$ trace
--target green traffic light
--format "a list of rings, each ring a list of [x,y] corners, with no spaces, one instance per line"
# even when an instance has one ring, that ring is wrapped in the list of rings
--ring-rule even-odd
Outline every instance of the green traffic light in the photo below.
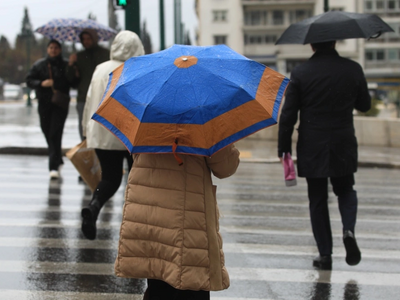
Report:
[[[118,0],[118,5],[121,6],[126,6],[127,4],[127,0]]]

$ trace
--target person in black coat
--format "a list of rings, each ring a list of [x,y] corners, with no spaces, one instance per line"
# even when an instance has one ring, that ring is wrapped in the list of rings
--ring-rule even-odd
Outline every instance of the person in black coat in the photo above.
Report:
[[[309,204],[312,229],[320,255],[314,259],[313,265],[320,269],[332,269],[332,237],[328,207],[328,177],[333,187],[333,191],[338,198],[339,206],[343,227],[343,240],[347,254],[346,261],[349,265],[357,265],[361,259],[361,254],[354,235],[358,202],[356,192],[353,188],[354,182],[354,174],[357,170],[357,142],[353,122],[353,109],[363,112],[369,111],[371,104],[371,100],[362,68],[358,63],[341,57],[335,49],[336,41],[310,45],[315,53],[308,61],[293,70],[291,74],[291,81],[286,94],[286,99],[280,117],[279,124],[278,155],[281,159],[284,153],[291,153],[292,137],[293,130],[299,116],[300,120],[298,130],[297,155],[298,176],[307,178]]]
[[[67,79],[66,74],[66,70],[68,63],[61,55],[61,45],[57,40],[52,40],[48,43],[47,52],[47,56],[35,62],[26,77],[26,82],[29,87],[35,89],[38,102],[38,110],[41,128],[48,145],[50,178],[53,179],[59,178],[59,167],[63,164],[61,144],[64,126],[68,113],[68,109],[62,108],[52,103],[51,99],[53,95],[53,89],[65,94],[69,95],[70,84]]]

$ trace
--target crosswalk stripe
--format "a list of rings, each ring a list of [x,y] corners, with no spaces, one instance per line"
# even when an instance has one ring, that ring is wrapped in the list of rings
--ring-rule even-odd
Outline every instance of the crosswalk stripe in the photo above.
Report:
[[[94,240],[94,241],[79,239],[24,238],[6,237],[0,237],[0,247],[26,247],[49,248],[87,249],[117,249],[118,245],[118,241],[106,240]],[[305,246],[257,244],[245,243],[224,243],[223,248],[225,253],[259,254],[280,255],[303,256],[309,256],[317,254],[314,246]],[[400,260],[400,251],[392,250],[362,249],[362,255],[364,259],[381,259]],[[343,247],[333,247],[333,257],[345,258],[345,251]]]
[[[241,268],[229,267],[228,270],[231,280],[264,281],[269,282],[306,282],[311,283],[318,282],[322,283],[341,284],[354,281],[361,285],[396,286],[400,286],[400,274],[392,273],[336,271],[301,270],[297,269],[276,269],[254,268]],[[114,264],[84,263],[23,261],[2,261],[0,268],[0,272],[5,272],[12,273],[16,272],[21,273],[42,273],[65,274],[109,275],[114,275]]]
[[[9,290],[0,290],[0,298],[3,299],[33,300],[52,300],[57,299],[80,300],[142,300],[143,295],[139,294],[101,293],[67,292],[55,291],[57,292],[47,291],[38,291],[30,290],[32,291]],[[214,297],[212,292],[211,295],[211,299],[214,300],[271,300],[273,299],[247,298],[225,297]]]
[[[300,231],[301,230],[284,231],[241,227],[220,225],[220,232],[223,233],[245,234],[243,233],[252,234],[268,235],[277,236],[295,236],[312,237],[312,233],[308,230]],[[23,227],[30,226],[28,227],[47,228],[80,228],[82,223],[78,220],[47,221],[40,221],[40,224],[24,223],[24,220],[15,220],[12,222],[0,222],[0,227],[9,227],[7,226]],[[400,232],[389,232],[385,234],[379,233],[375,234],[373,233],[369,234],[361,233],[357,234],[357,238],[360,239],[391,240],[400,240]],[[119,229],[121,222],[99,222],[97,226],[98,229]],[[332,237],[337,238],[342,238],[342,232],[332,232]]]
[[[16,290],[0,290],[0,298],[3,299],[33,300],[52,300],[57,299],[80,300],[142,300],[143,295],[139,294],[135,294],[103,293],[96,293],[74,292],[50,291],[38,291],[30,290],[26,291]]]
[[[308,230],[300,231],[284,231],[241,227],[220,225],[220,231],[223,235],[224,232],[238,234],[255,234],[277,236],[295,236],[312,237],[312,233]],[[0,222],[0,227],[9,227],[7,226],[21,227],[54,228],[73,228],[77,229],[81,227],[81,222],[77,220],[49,221],[39,221],[39,224],[25,223],[24,220],[14,220],[14,222],[8,222]],[[392,240],[400,240],[400,232],[389,232],[385,234],[380,233],[374,234],[373,233],[369,234],[361,233],[357,234],[357,239]],[[98,229],[119,229],[121,222],[99,222],[97,226]],[[334,238],[341,238],[343,233],[333,231],[331,236]]]
[[[269,282],[315,282],[335,284],[345,284],[351,281],[361,285],[397,286],[400,286],[400,274],[394,273],[355,272],[343,271],[325,271],[309,270],[287,269],[240,268],[227,268],[232,280],[266,281]]]

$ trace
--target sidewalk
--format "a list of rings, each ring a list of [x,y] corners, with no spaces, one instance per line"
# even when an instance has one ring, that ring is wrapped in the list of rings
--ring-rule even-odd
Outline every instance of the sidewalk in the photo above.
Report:
[[[33,101],[33,107],[27,107],[24,101],[15,102],[3,101],[0,104],[0,154],[22,154],[43,155],[47,155],[47,146],[39,125],[39,119],[37,111],[37,103]],[[241,152],[241,161],[246,162],[275,163],[279,162],[276,155],[276,149],[277,145],[276,141],[265,141],[248,138],[235,143]],[[359,166],[371,167],[400,168],[400,148],[396,148],[369,146],[359,146]],[[71,101],[69,113],[64,130],[63,141],[63,149],[67,150],[79,143],[77,112],[75,108],[75,103]]]

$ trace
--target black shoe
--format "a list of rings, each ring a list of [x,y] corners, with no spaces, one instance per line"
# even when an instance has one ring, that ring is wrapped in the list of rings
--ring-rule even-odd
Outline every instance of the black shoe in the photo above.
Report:
[[[81,214],[83,219],[81,229],[85,237],[90,240],[94,240],[96,237],[97,230],[96,225],[97,218],[101,208],[101,206],[97,200],[92,200],[89,205],[88,207],[82,209]]]
[[[361,253],[359,249],[353,232],[349,230],[345,230],[343,236],[343,241],[345,246],[346,252],[346,263],[351,266],[357,265],[361,260]]]
[[[313,266],[321,270],[331,270],[332,268],[332,259],[330,255],[328,256],[317,256],[317,257],[313,259]]]

